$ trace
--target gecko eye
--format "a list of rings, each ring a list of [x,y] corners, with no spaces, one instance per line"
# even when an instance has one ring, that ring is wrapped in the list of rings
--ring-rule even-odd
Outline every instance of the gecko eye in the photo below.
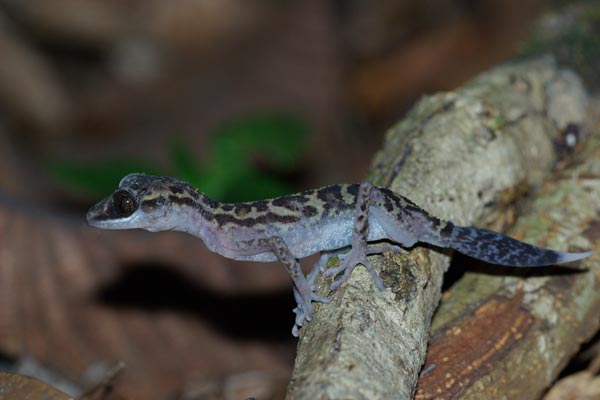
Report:
[[[124,190],[117,190],[113,195],[113,199],[115,210],[120,216],[125,217],[130,216],[137,208],[137,203],[132,195],[128,192]]]

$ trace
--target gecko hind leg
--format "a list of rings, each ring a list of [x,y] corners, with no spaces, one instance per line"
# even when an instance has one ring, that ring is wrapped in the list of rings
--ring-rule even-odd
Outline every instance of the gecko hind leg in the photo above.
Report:
[[[335,290],[349,279],[356,265],[361,264],[365,266],[370,274],[376,286],[382,291],[385,287],[382,281],[379,277],[375,269],[366,257],[369,254],[374,254],[380,252],[381,248],[373,249],[373,252],[369,252],[367,240],[368,236],[368,222],[369,208],[372,195],[377,193],[378,189],[368,182],[363,182],[359,188],[356,202],[353,234],[351,244],[351,249],[348,253],[340,255],[340,266],[325,270],[326,276],[335,276],[341,273],[343,274],[335,278],[331,286],[331,290]]]

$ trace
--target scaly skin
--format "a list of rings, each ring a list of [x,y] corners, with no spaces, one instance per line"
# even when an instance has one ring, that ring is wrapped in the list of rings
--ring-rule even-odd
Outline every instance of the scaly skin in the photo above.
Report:
[[[376,187],[369,183],[342,185],[338,184],[273,199],[233,204],[216,202],[186,183],[173,178],[152,176],[141,174],[130,174],[123,179],[114,193],[91,208],[87,214],[87,221],[91,226],[107,229],[127,229],[140,228],[152,231],[175,230],[186,232],[201,238],[209,249],[231,259],[259,261],[281,261],[293,279],[295,299],[299,305],[294,309],[296,317],[293,333],[297,337],[299,327],[312,319],[312,301],[327,302],[330,300],[315,294],[314,280],[325,264],[326,256],[339,252],[340,266],[325,271],[328,276],[337,276],[330,289],[335,290],[348,279],[357,263],[364,265],[372,276],[377,287],[384,290],[384,286],[366,256],[390,250],[397,251],[421,242],[455,249],[467,255],[490,263],[517,267],[550,265],[578,260],[588,256],[592,253],[563,253],[526,244],[502,234],[472,227],[460,227],[434,217],[407,199],[387,189]],[[299,259],[317,253],[324,254],[307,279],[300,268]],[[349,247],[349,252],[340,254]]]

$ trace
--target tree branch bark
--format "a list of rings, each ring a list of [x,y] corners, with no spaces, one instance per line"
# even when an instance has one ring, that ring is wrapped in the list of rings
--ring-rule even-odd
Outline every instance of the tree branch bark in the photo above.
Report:
[[[446,293],[433,322],[432,336],[425,366],[431,372],[420,377],[416,399],[475,399],[482,398],[535,399],[540,397],[583,343],[596,333],[600,324],[598,313],[600,306],[600,267],[597,254],[580,263],[586,270],[580,271],[551,269],[514,271],[504,268],[500,271],[490,271],[489,266],[482,265],[470,270]],[[528,242],[562,250],[577,251],[597,248],[600,237],[600,166],[600,130],[596,126],[584,149],[567,169],[558,172],[550,184],[545,185],[509,233]]]
[[[570,72],[558,69],[550,58],[499,67],[477,78],[456,91],[424,97],[402,121],[388,132],[384,147],[375,158],[369,179],[377,185],[386,186],[407,197],[435,215],[462,225],[481,225],[498,222],[506,209],[529,188],[540,185],[559,158],[556,144],[567,129],[582,128],[587,124],[588,99],[578,78]],[[432,315],[440,299],[442,278],[449,264],[449,252],[439,249],[427,249],[419,246],[406,255],[383,255],[370,258],[373,264],[380,267],[382,277],[388,288],[379,292],[365,269],[357,268],[349,281],[333,294],[331,303],[317,306],[314,320],[302,329],[293,376],[288,391],[288,399],[408,399],[412,397],[425,355]],[[320,286],[325,290],[330,283],[321,277]]]

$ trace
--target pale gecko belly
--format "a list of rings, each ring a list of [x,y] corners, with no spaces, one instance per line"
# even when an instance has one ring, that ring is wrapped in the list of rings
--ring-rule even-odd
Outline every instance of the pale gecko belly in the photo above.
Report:
[[[340,249],[351,245],[353,230],[353,221],[343,220],[334,220],[322,225],[305,227],[299,226],[292,230],[279,232],[274,235],[282,238],[296,258],[303,258],[324,251],[328,251]],[[270,252],[263,252],[258,254],[248,255],[236,255],[232,257],[237,260],[241,260],[267,262],[277,261],[276,256]],[[375,221],[371,221],[369,225],[369,231],[368,240],[371,241],[386,239],[386,235],[380,224]]]

